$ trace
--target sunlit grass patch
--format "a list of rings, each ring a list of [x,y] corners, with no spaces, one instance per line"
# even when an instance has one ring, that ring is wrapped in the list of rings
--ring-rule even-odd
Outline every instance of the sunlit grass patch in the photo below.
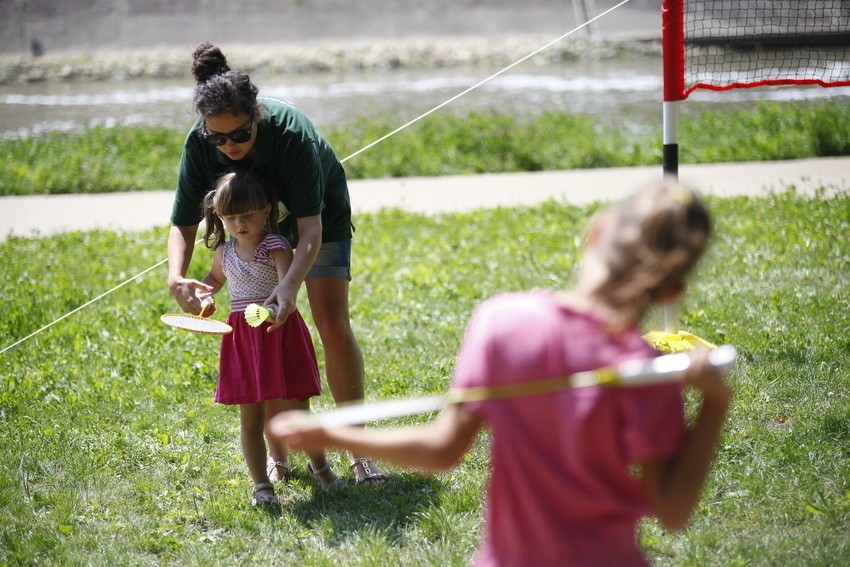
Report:
[[[325,494],[306,473],[304,455],[293,455],[294,476],[279,486],[284,508],[276,515],[250,509],[250,480],[239,449],[237,409],[213,404],[218,346],[216,337],[179,332],[159,323],[160,314],[178,309],[166,290],[164,266],[94,303],[0,356],[0,564],[265,565],[274,563],[312,565],[465,565],[479,543],[482,506],[488,472],[489,434],[482,434],[456,470],[428,477],[387,465],[392,478],[383,486]],[[850,352],[850,197],[846,188],[833,197],[806,198],[789,191],[760,198],[709,199],[718,232],[681,305],[681,327],[717,344],[732,343],[740,350],[739,364],[730,376],[736,395],[711,478],[689,529],[669,535],[650,519],[642,525],[640,538],[650,557],[658,565],[835,565],[850,562],[847,535],[850,520],[850,422],[847,371]],[[476,304],[492,294],[541,287],[569,287],[579,266],[583,232],[595,208],[549,202],[536,206],[427,217],[396,211],[357,216],[351,305],[353,323],[366,360],[369,399],[404,397],[445,391],[449,383],[462,334]],[[132,234],[76,233],[41,239],[12,237],[0,244],[0,349],[18,340],[164,258],[165,228]],[[199,248],[192,269],[195,278],[207,270],[212,256]],[[329,454],[335,469],[351,480],[344,453]],[[334,405],[327,391],[313,405],[321,409]],[[305,293],[300,294],[301,310],[312,329]],[[420,423],[432,415],[395,420],[393,424]]]
[[[532,116],[486,110],[463,113],[437,112],[344,163],[349,179],[557,170],[662,164],[662,122],[612,124],[587,115],[550,111]],[[95,127],[81,134],[53,132],[40,137],[0,141],[0,195],[25,195],[157,190],[173,189],[188,124],[175,130],[145,126]],[[839,99],[816,102],[760,102],[747,109],[715,110],[709,112],[685,106],[680,121],[681,163],[703,163],[771,160],[850,155],[850,105]],[[348,124],[331,126],[322,130],[342,160],[391,132],[407,121],[393,114],[361,117]]]

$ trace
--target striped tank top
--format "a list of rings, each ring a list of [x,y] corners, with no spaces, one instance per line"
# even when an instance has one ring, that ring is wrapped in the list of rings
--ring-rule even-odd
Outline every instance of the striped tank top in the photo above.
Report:
[[[283,238],[277,235],[268,234],[257,248],[251,261],[247,262],[238,257],[235,247],[235,240],[230,240],[224,243],[222,269],[228,281],[228,286],[231,302],[231,312],[244,311],[247,306],[252,303],[263,303],[269,296],[278,283],[278,278],[271,251],[278,249],[291,249],[289,243]]]

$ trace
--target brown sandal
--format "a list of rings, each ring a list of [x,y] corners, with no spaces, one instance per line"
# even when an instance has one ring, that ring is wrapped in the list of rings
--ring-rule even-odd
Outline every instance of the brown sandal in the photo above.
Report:
[[[284,480],[285,478],[289,476],[291,469],[290,464],[288,460],[280,461],[269,460],[267,463],[267,475],[272,483]]]
[[[350,466],[353,472],[358,485],[371,484],[378,484],[382,483],[387,479],[387,475],[382,471],[367,457],[353,459]]]
[[[322,479],[320,475],[331,472],[331,466],[329,461],[326,461],[325,464],[317,469],[313,468],[312,464],[309,461],[306,466],[308,473],[319,483],[323,490],[328,491],[347,488],[347,484],[343,478],[337,476],[334,480],[326,484]]]
[[[254,485],[252,492],[251,507],[271,508],[275,508],[279,507],[279,500],[275,494],[273,485],[270,483],[259,483]]]

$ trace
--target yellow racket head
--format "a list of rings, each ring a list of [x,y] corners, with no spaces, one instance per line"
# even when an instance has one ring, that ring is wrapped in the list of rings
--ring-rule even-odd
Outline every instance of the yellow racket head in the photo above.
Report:
[[[161,315],[161,321],[167,325],[183,330],[200,333],[221,335],[231,333],[233,328],[225,322],[183,313],[185,314],[167,314]]]
[[[244,316],[247,323],[252,327],[257,327],[263,323],[267,319],[271,316],[272,312],[271,310],[256,303],[252,303],[247,306],[244,311]]]

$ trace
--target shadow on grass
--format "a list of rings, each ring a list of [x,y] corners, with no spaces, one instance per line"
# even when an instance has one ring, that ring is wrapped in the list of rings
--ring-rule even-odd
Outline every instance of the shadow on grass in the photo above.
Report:
[[[311,498],[286,505],[287,511],[308,529],[322,525],[331,534],[330,543],[347,539],[352,535],[366,530],[385,534],[389,539],[396,539],[406,527],[416,522],[416,518],[424,511],[439,504],[448,486],[437,477],[394,472],[389,474],[386,482],[376,485],[355,485],[351,483],[344,489],[326,492],[315,486]],[[305,473],[293,473],[296,478],[303,476],[304,482],[312,482]]]

